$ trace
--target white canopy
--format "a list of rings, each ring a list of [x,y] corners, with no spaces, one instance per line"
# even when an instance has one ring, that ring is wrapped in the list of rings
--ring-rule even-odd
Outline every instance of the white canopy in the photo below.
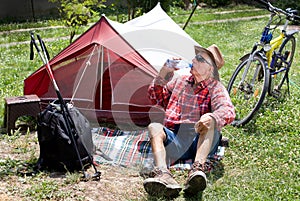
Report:
[[[109,20],[110,23],[119,34],[138,52],[154,67],[159,70],[166,60],[172,58],[180,58],[189,62],[190,62],[195,55],[194,45],[201,46],[194,40],[179,26],[164,12],[159,3],[151,11],[124,24]],[[190,70],[184,70],[179,74],[185,73]]]

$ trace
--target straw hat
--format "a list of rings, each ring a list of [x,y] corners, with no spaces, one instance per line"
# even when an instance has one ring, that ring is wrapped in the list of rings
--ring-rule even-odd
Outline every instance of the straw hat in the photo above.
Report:
[[[197,54],[202,52],[206,52],[211,58],[212,56],[212,60],[215,62],[217,69],[219,69],[224,66],[225,62],[223,56],[221,52],[217,46],[217,45],[214,44],[208,47],[209,48],[204,48],[199,46],[195,46],[195,53]]]

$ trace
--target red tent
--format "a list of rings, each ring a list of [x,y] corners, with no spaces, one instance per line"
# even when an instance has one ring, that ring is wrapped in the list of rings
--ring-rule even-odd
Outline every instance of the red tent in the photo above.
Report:
[[[147,97],[147,88],[157,73],[157,71],[112,27],[106,18],[102,15],[101,19],[75,41],[52,59],[49,62],[62,95],[65,99],[73,101],[75,106],[79,108],[90,120],[95,120],[99,122],[132,123],[136,125],[146,126],[151,121],[161,121],[163,115],[161,110],[154,109]],[[34,94],[38,95],[44,103],[56,99],[57,96],[48,76],[45,66],[43,66],[24,80],[24,95]]]

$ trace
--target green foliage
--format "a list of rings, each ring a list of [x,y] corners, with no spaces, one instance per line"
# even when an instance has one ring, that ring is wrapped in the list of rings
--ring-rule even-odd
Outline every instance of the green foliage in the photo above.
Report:
[[[106,0],[101,0],[101,3],[97,0],[48,0],[51,2],[59,2],[60,4],[60,12],[62,15],[64,19],[65,23],[68,27],[72,27],[70,37],[70,43],[71,43],[79,27],[87,25],[92,16],[99,14],[94,10],[105,7],[104,3],[105,1]]]
[[[230,5],[228,4],[232,3],[232,0],[203,0],[204,4],[205,3],[209,6],[215,8]]]
[[[290,1],[284,0],[264,0],[266,3],[267,1],[269,2],[273,5],[280,8],[284,10],[288,8],[290,8],[295,9],[299,11],[300,9],[300,0],[288,0]],[[259,7],[260,7],[264,6],[258,1],[248,0],[235,0],[236,2],[251,5],[255,5]]]
[[[72,196],[71,197],[71,192],[66,192],[61,190],[60,188],[61,184],[59,182],[51,180],[40,181],[38,180],[40,179],[36,178],[34,179],[36,183],[31,182],[29,182],[34,184],[29,188],[25,189],[24,195],[22,196],[31,198],[34,200],[40,201],[47,200],[69,200]],[[79,196],[77,199],[78,200],[82,200],[84,199]]]
[[[132,7],[137,7],[141,8],[143,12],[147,12],[153,8],[159,2],[164,10],[169,11],[170,7],[171,6],[173,1],[171,0],[160,0],[162,1],[156,0],[151,0],[153,1],[145,0],[127,0],[129,6],[130,5]]]
[[[162,7],[165,11],[169,11],[171,6],[175,4],[177,3],[175,2],[181,2],[181,0],[175,0],[177,1],[171,0],[154,0],[150,1],[146,0],[126,0],[126,4],[125,2],[121,0],[117,0],[109,6],[108,5],[109,10],[114,12],[113,15],[117,14],[117,21],[122,22],[124,22],[130,20],[143,14],[146,12],[150,11],[152,8],[156,6],[159,1]],[[124,11],[127,12],[127,17],[125,14],[124,16]],[[126,8],[123,7],[125,6]]]
[[[282,0],[277,0],[276,2],[275,0],[273,4],[283,9],[290,8],[300,10],[300,0],[288,0],[290,1]]]

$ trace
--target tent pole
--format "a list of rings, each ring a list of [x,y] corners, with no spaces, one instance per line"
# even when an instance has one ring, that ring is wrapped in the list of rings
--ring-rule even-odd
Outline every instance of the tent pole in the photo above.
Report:
[[[187,26],[191,18],[194,13],[200,2],[198,1],[196,1],[196,4],[189,17],[183,28],[184,31],[186,27]]]
[[[103,69],[104,65],[103,64],[104,60],[103,56],[104,57],[103,49],[103,45],[101,45],[101,62],[100,66],[101,64],[100,71],[100,77],[101,75],[100,84],[100,109],[102,109],[103,100],[102,95],[103,97],[103,85],[102,87],[103,83]]]

